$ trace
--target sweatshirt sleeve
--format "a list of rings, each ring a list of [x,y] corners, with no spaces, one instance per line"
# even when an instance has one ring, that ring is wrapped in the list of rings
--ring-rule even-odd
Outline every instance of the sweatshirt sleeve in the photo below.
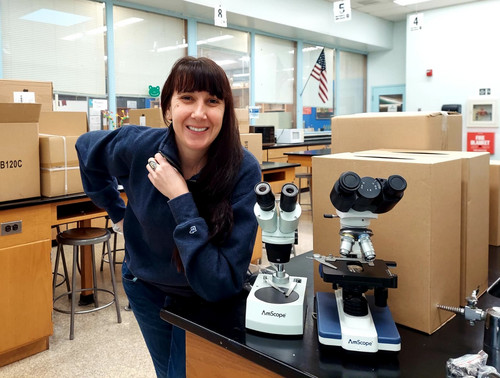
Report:
[[[107,211],[111,219],[115,223],[123,219],[125,211],[125,204],[121,197],[118,188],[118,183],[116,177],[124,176],[128,174],[128,168],[126,151],[123,147],[125,144],[120,135],[120,129],[112,131],[107,131],[101,130],[89,132],[80,136],[77,141],[76,148],[79,160],[81,177],[83,186],[85,192],[94,203],[101,208]]]
[[[221,247],[208,242],[208,228],[206,222],[198,214],[192,195],[189,193],[169,201],[169,206],[176,221],[177,225],[174,231],[174,238],[184,266],[187,279],[190,285],[197,294],[208,301],[218,301],[231,297],[242,290],[247,271],[252,255],[257,229],[257,222],[253,210],[256,201],[254,186],[262,179],[259,165],[255,158],[246,156],[246,166],[235,189],[232,202],[234,223],[232,231],[227,241]]]

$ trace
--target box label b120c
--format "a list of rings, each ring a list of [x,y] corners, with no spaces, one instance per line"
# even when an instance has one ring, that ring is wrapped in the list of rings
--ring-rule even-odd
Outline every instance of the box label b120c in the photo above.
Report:
[[[18,160],[0,160],[0,169],[5,169],[22,168],[23,164],[22,160],[20,159]]]

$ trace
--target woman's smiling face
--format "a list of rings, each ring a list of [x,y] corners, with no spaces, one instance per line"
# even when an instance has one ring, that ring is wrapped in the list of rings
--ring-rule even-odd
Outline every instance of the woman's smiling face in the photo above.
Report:
[[[167,114],[172,121],[178,147],[181,151],[185,149],[205,153],[216,138],[221,130],[225,107],[224,101],[205,91],[183,92],[174,91],[169,109]]]

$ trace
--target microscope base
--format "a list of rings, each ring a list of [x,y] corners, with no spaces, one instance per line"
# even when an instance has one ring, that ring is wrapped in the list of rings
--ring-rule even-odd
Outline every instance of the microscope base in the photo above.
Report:
[[[282,335],[303,335],[306,310],[305,297],[307,278],[303,277],[294,277],[290,276],[288,283],[275,285],[287,292],[292,284],[297,283],[294,289],[288,297],[269,285],[268,281],[272,280],[273,275],[260,273],[257,277],[247,298],[245,324],[246,328],[264,333]]]
[[[374,296],[366,296],[369,306],[369,313],[365,316],[356,317],[344,313],[342,299],[342,290],[340,289],[334,292],[316,292],[317,318],[317,322],[319,341],[322,345],[339,346],[346,350],[373,353],[381,350],[398,352],[401,348],[401,341],[400,336],[388,307],[379,307],[374,305]]]

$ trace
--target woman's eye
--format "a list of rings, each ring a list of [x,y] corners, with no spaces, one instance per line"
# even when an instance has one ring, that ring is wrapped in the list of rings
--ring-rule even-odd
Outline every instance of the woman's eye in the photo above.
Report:
[[[214,99],[210,99],[209,102],[210,104],[214,104],[216,105],[220,103],[222,101],[217,98],[212,98]]]

